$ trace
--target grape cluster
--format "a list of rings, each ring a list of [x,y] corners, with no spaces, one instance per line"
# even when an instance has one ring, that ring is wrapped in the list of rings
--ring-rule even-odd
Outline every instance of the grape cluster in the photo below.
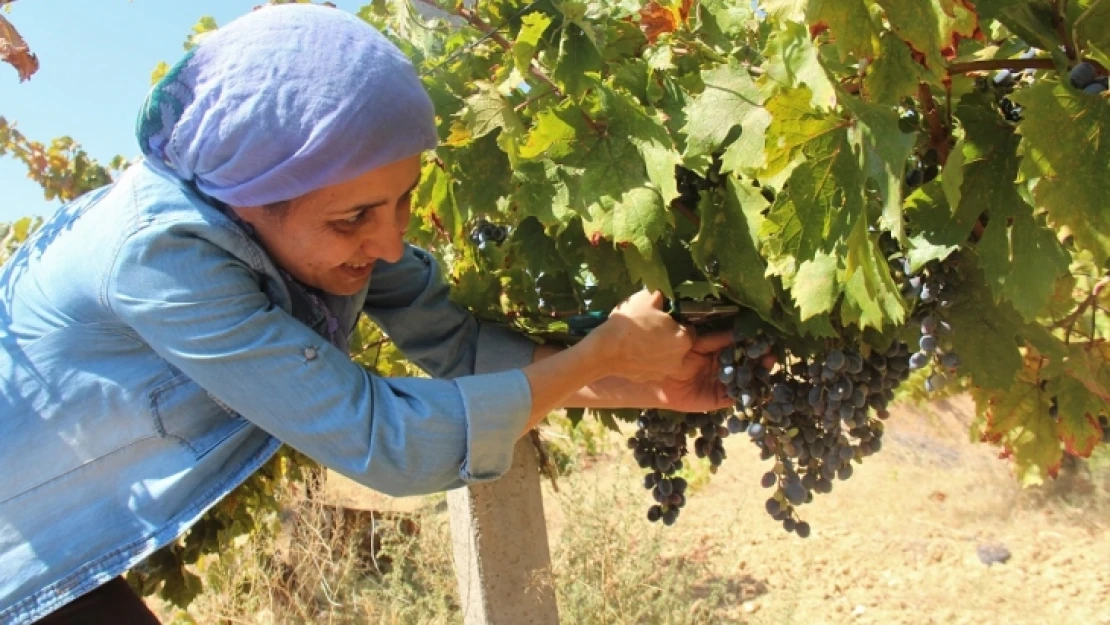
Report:
[[[495,244],[499,245],[506,240],[508,233],[507,227],[496,225],[483,218],[482,217],[472,229],[469,236],[470,240],[477,245],[479,249],[484,251],[491,242]]]
[[[628,438],[628,445],[640,467],[651,471],[644,476],[644,487],[651,491],[656,503],[649,508],[647,518],[653,522],[661,520],[667,525],[673,525],[686,502],[685,495],[687,484],[686,480],[674,474],[683,467],[682,459],[686,454],[686,436],[694,421],[700,421],[701,417],[711,418],[707,415],[688,414],[682,422],[666,418],[657,410],[644,410],[637,422],[637,431],[634,437]]]
[[[787,530],[805,538],[812,530],[797,514],[798,507],[813,500],[814,495],[831,492],[834,480],[848,480],[854,472],[853,462],[880,451],[888,407],[899,384],[910,376],[910,349],[905,343],[896,343],[884,350],[870,349],[868,354],[854,349],[834,348],[816,356],[798,357],[768,335],[744,336],[737,335],[733,345],[718,354],[718,377],[736,403],[734,410],[670,418],[656,409],[643,411],[628,445],[640,467],[648,470],[643,486],[652,492],[655,503],[648,509],[647,519],[673,526],[686,502],[687,481],[677,475],[690,448],[700,458],[708,458],[712,473],[728,458],[722,442],[727,436],[745,433],[765,461],[775,459],[775,466],[762,477],[762,486],[776,490],[765,504],[765,510]]]
[[[869,355],[837,348],[815,357],[794,359],[792,364],[769,369],[765,366],[771,353],[784,357],[783,363],[792,358],[786,350],[774,350],[774,342],[765,336],[738,340],[735,349],[724,351],[719,360],[719,375],[736,401],[736,414],[728,420],[728,432],[746,431],[765,459],[776,458],[775,468],[762,477],[762,486],[776,489],[764,509],[787,530],[805,538],[810,533],[809,525],[797,517],[796,508],[819,494],[831,492],[834,479],[848,480],[853,474],[852,460],[873,454],[882,448],[883,420],[890,416],[887,408],[899,383],[909,376],[909,348],[901,342],[884,351],[872,350]],[[870,418],[872,408],[879,420]]]
[[[931,393],[945,387],[949,379],[948,374],[953,373],[961,366],[962,362],[958,354],[950,348],[948,339],[952,333],[952,327],[947,321],[940,319],[933,313],[927,313],[919,320],[921,332],[918,351],[911,355],[909,362],[910,370],[919,370],[933,364],[933,370],[924,382],[925,391]]]
[[[1104,92],[1108,90],[1108,76],[1098,77],[1095,66],[1085,61],[1073,67],[1069,74],[1069,80],[1072,86],[1089,94],[1096,95]]]

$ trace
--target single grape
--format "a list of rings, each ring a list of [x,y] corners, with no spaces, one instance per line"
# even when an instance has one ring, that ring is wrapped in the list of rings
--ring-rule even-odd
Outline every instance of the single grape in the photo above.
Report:
[[[919,344],[921,351],[928,353],[935,352],[938,346],[938,341],[935,335],[926,334],[921,337]],[[912,364],[912,357],[911,362]]]
[[[769,498],[765,504],[765,508],[768,514],[773,515],[778,514],[781,510],[780,502],[773,498]]]
[[[956,352],[947,352],[941,358],[941,362],[944,367],[953,370],[961,366],[962,361]]]
[[[838,349],[834,349],[829,352],[826,357],[826,365],[833,371],[840,372],[846,367],[846,359],[844,353]]]
[[[659,521],[663,513],[662,509],[660,505],[652,505],[648,510],[647,517],[650,522],[654,522]]]
[[[928,315],[921,320],[921,334],[934,334],[937,327],[938,320],[934,315]]]
[[[795,480],[787,482],[784,492],[787,499],[792,505],[801,505],[806,500],[807,491],[801,483],[800,481]]]
[[[662,513],[662,520],[665,525],[670,526],[674,525],[677,519],[678,515],[678,508],[670,508]]]
[[[749,436],[754,439],[760,439],[764,437],[765,431],[763,425],[759,423],[753,423],[748,429]]]
[[[736,370],[734,366],[730,365],[726,365],[720,369],[718,377],[720,382],[723,384],[731,384],[735,378]]]
[[[927,365],[929,361],[929,355],[923,350],[912,355],[909,361],[909,369],[914,370],[921,369]]]
[[[785,531],[790,532],[794,531],[796,526],[796,522],[791,518],[786,518],[782,520],[782,525]]]
[[[1107,91],[1107,86],[1099,82],[1095,82],[1086,86],[1083,90],[1086,94],[1096,95]]]
[[[1072,86],[1078,89],[1083,89],[1091,84],[1095,81],[1097,73],[1095,67],[1091,64],[1085,61],[1076,65],[1069,73],[1069,79]]]
[[[807,522],[803,521],[797,523],[794,530],[797,535],[802,538],[807,538],[810,534],[811,530],[810,526]]]
[[[778,480],[777,476],[773,471],[769,471],[762,476],[761,481],[761,486],[765,488],[770,488],[776,485]]]
[[[688,482],[684,478],[680,477],[675,477],[671,479],[673,490],[676,493],[681,494],[685,494],[688,487]]]
[[[737,416],[733,415],[728,419],[727,426],[729,432],[733,434],[738,434],[745,430],[743,423]]]
[[[905,178],[905,184],[910,189],[914,189],[920,186],[924,180],[924,172],[919,168],[913,168],[906,173]]]
[[[849,463],[840,467],[837,471],[837,478],[843,481],[850,479],[854,471],[853,466]]]

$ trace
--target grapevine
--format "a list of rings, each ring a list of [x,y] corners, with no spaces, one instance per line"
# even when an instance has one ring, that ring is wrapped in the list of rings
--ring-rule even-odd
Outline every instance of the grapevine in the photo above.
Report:
[[[439,256],[457,301],[483,319],[549,338],[568,337],[567,315],[607,311],[643,285],[675,298],[716,298],[739,305],[734,348],[719,361],[721,377],[739,404],[733,411],[700,416],[638,410],[602,413],[638,423],[631,452],[646,468],[652,497],[647,518],[675,524],[689,492],[675,473],[691,451],[722,470],[725,436],[744,436],[770,467],[763,486],[773,490],[766,510],[799,537],[811,532],[799,506],[853,474],[882,444],[891,399],[967,389],[977,406],[972,435],[998,447],[1024,485],[1052,479],[1067,456],[1087,457],[1107,439],[1110,396],[1110,295],[1103,292],[1110,275],[1110,144],[1103,139],[1110,123],[1108,11],[1090,0],[913,3],[881,0],[806,3],[766,0],[757,8],[727,0],[616,3],[597,0],[493,0],[468,7],[440,2],[449,20],[428,19],[395,3],[373,3],[358,12],[411,55],[436,106],[441,144],[425,161],[408,237]],[[11,133],[0,137],[0,149],[25,161],[36,180],[69,194],[81,189],[64,147],[56,171]]]

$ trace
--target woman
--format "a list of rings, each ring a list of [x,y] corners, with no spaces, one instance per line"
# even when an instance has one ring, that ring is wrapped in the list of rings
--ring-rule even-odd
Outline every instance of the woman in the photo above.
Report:
[[[609,320],[571,349],[540,347],[497,326],[482,324],[452,303],[432,257],[402,242],[422,153],[437,146],[432,106],[408,60],[373,28],[341,11],[308,5],[281,5],[254,12],[207,37],[154,88],[140,115],[138,134],[144,158],[113,183],[62,208],[0,272],[0,441],[0,622],[156,622],[118,575],[179,535],[286,443],[335,470],[388,494],[428,493],[497,478],[509,468],[514,442],[556,407],[666,406],[688,410],[713,410],[730,404],[712,375],[712,352],[727,344],[729,336],[696,337],[660,310],[661,295],[640,292],[614,310]],[[379,378],[351,362],[344,347],[361,312],[381,325],[404,353],[437,379]]]

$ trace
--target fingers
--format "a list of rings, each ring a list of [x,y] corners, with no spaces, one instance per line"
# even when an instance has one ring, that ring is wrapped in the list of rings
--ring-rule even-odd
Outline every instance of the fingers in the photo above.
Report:
[[[650,300],[651,306],[657,309],[662,310],[666,301],[665,295],[661,291],[655,290],[657,291],[649,291]]]
[[[709,354],[717,352],[733,344],[732,331],[722,331],[698,336],[692,347],[693,351],[703,354]]]

